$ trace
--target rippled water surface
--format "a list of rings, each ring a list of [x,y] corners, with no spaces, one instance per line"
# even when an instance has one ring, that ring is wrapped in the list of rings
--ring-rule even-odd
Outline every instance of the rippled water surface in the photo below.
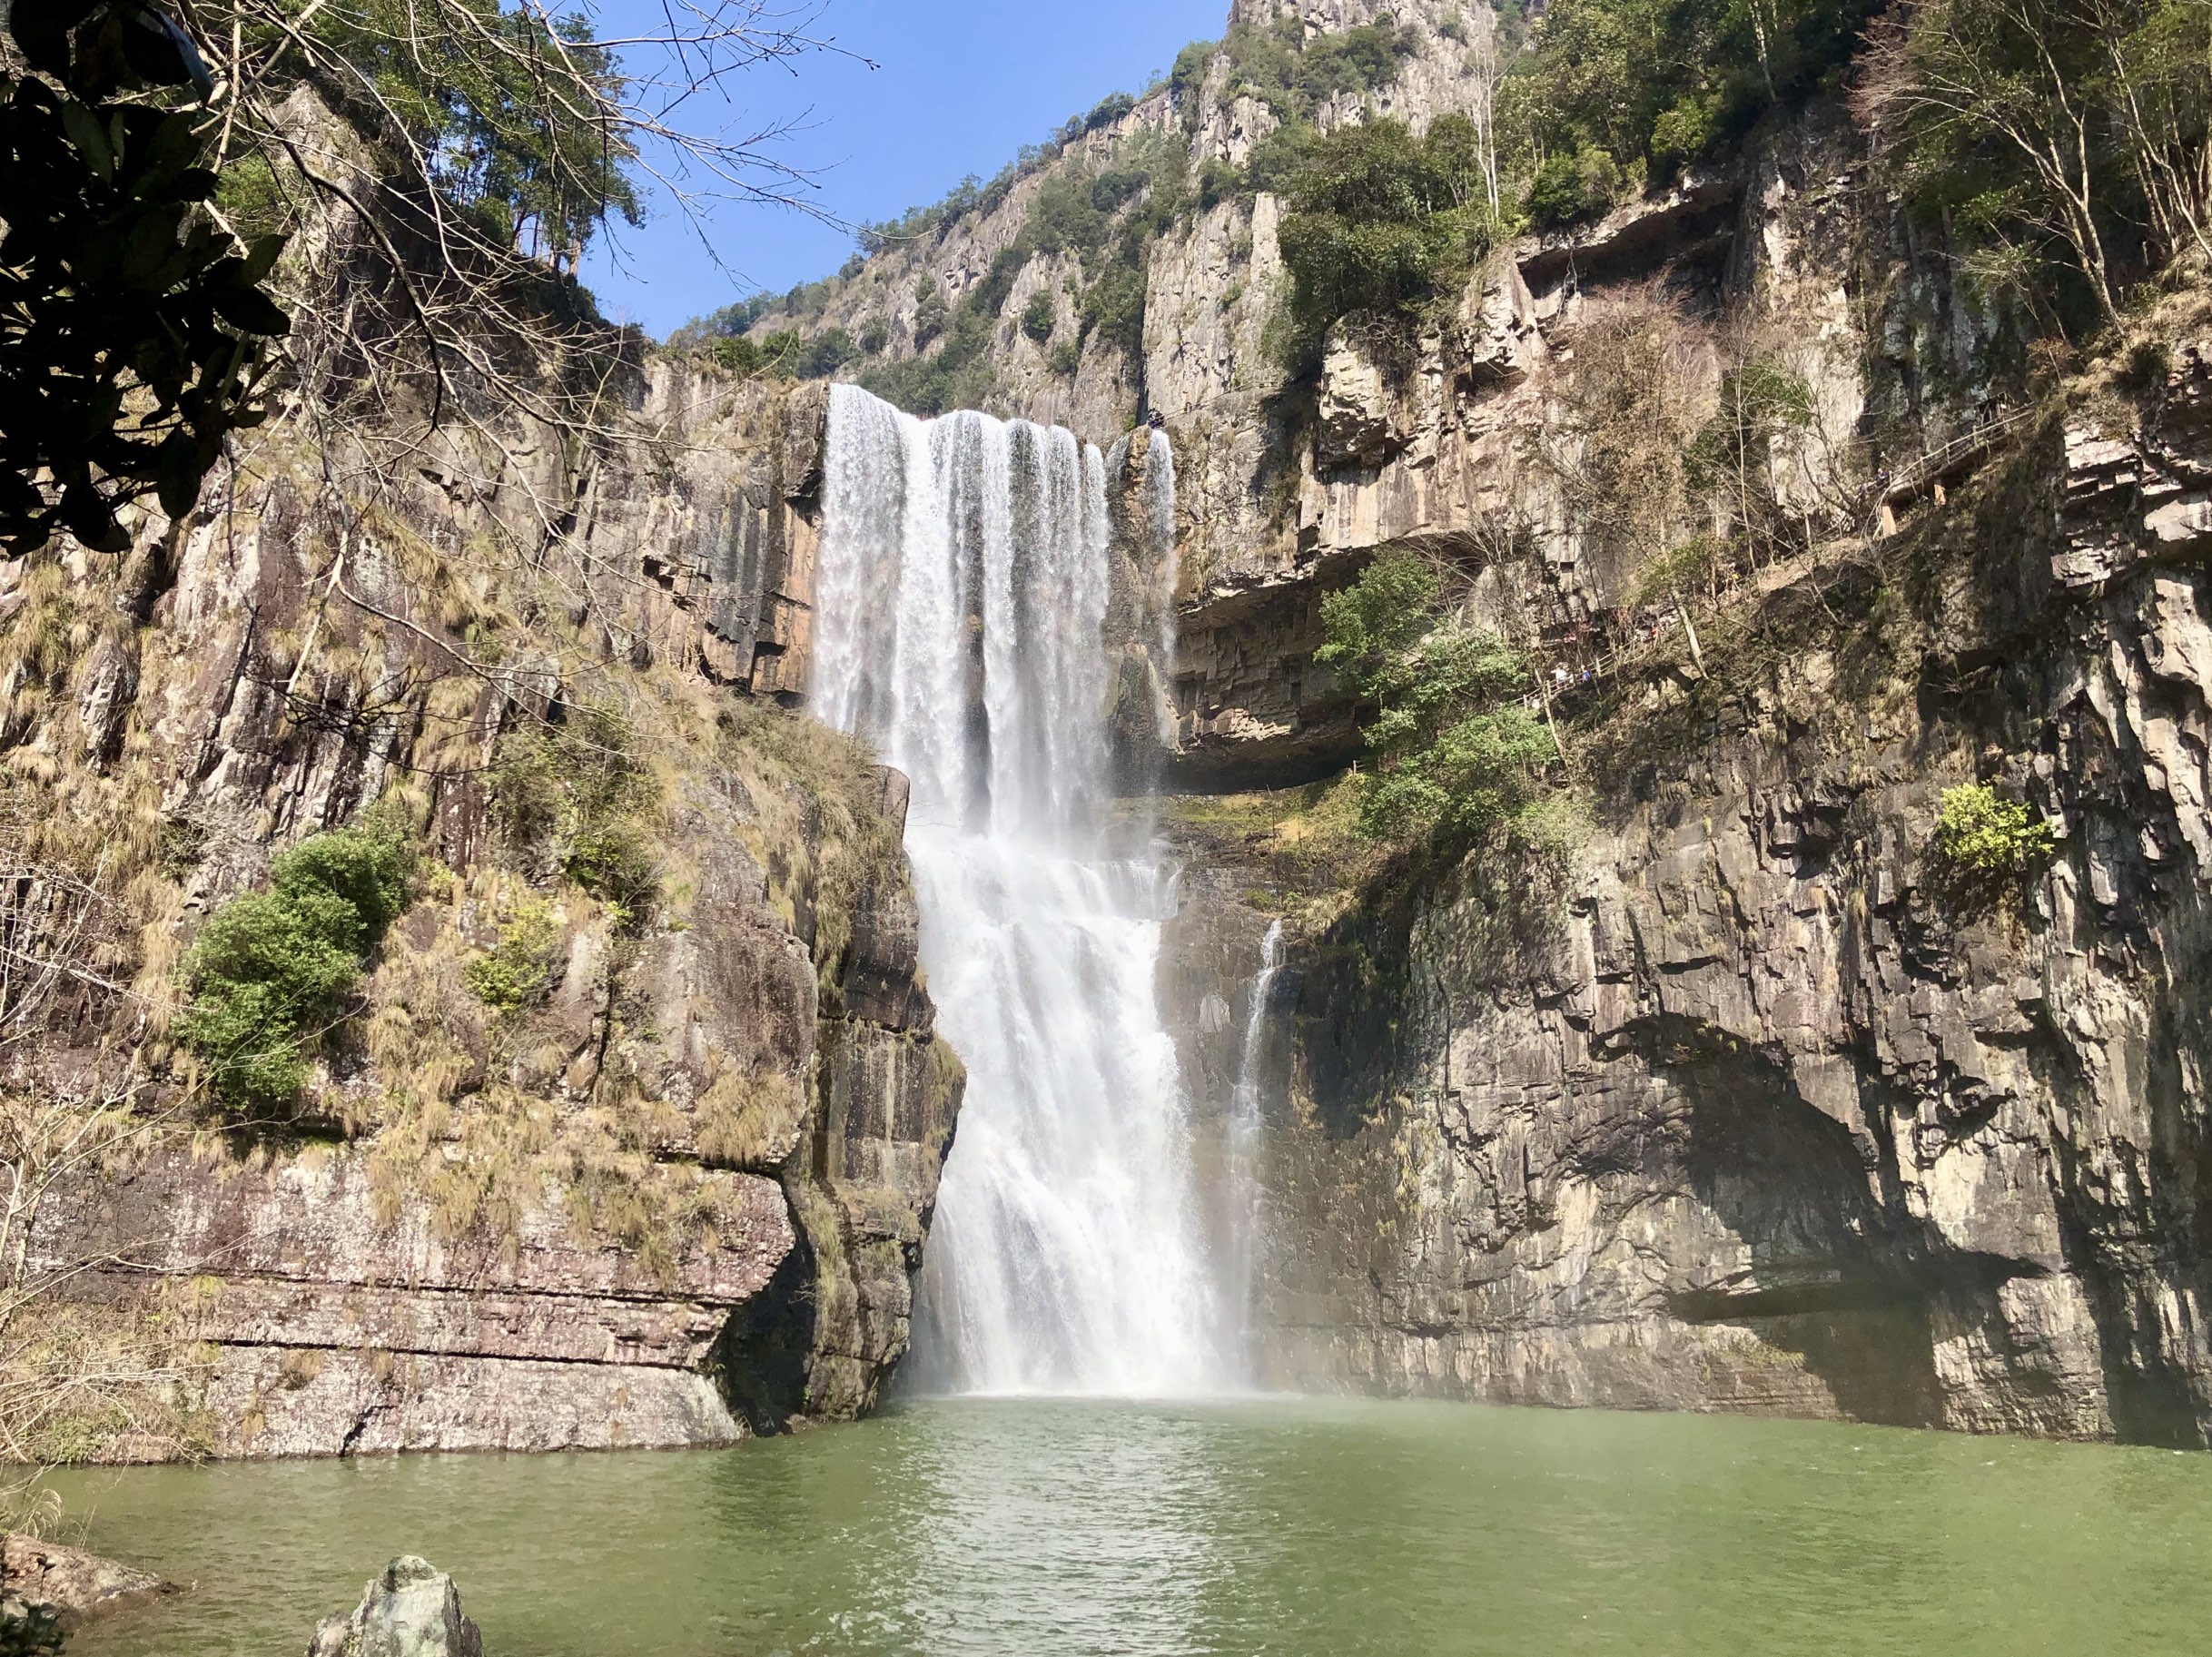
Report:
[[[1194,1406],[953,1401],[919,1405],[866,1424],[711,1454],[402,1459],[73,1475],[64,1490],[93,1545],[193,1584],[167,1607],[91,1630],[70,1647],[75,1657],[296,1657],[319,1615],[353,1603],[371,1570],[395,1552],[420,1552],[455,1573],[492,1657],[761,1657],[788,1652],[1077,1657],[1086,1654],[1551,1653],[2053,1653],[2203,1652],[2212,1615],[2212,1457],[1790,1423],[1349,1402],[1287,1402]]]

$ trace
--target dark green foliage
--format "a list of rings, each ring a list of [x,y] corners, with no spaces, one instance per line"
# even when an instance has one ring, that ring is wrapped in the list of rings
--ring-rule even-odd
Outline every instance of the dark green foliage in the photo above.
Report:
[[[822,379],[830,377],[860,354],[860,350],[848,331],[841,327],[833,327],[817,334],[800,346],[789,370],[799,379]]]
[[[1171,94],[1187,117],[1195,117],[1197,99],[1220,45],[1220,42],[1203,41],[1190,44],[1179,53],[1168,80]]]
[[[511,735],[503,741],[491,781],[495,814],[510,853],[536,878],[557,873],[607,903],[626,928],[639,929],[648,922],[659,890],[659,866],[651,832],[661,793],[651,770],[637,756],[627,726],[606,711],[570,709],[566,723]]]
[[[1121,266],[1105,272],[1085,291],[1081,302],[1081,315],[1085,332],[1112,346],[1132,359],[1141,354],[1144,320],[1149,294],[1147,273],[1142,270]]]
[[[701,318],[695,319],[671,332],[665,344],[669,350],[680,352],[712,347],[720,340],[746,335],[755,324],[781,303],[777,296],[761,293]]]
[[[1040,347],[1050,340],[1056,324],[1055,306],[1050,291],[1042,290],[1032,295],[1024,311],[1022,324],[1023,333]]]
[[[1218,157],[1209,159],[1200,171],[1197,194],[1199,205],[1208,211],[1247,187],[1247,173],[1231,163]]]
[[[201,210],[218,183],[206,163],[217,119],[205,106],[209,71],[173,23],[139,0],[36,0],[13,8],[12,35],[35,75],[0,79],[0,173],[5,175],[6,235],[0,248],[0,541],[19,554],[36,549],[59,528],[101,551],[122,551],[129,542],[115,516],[118,507],[153,495],[172,518],[189,513],[228,433],[261,420],[258,395],[266,338],[287,333],[291,321],[262,290],[283,242],[272,235],[242,250]]]
[[[1297,284],[1291,312],[1299,335],[1293,354],[1309,358],[1328,323],[1355,311],[1400,324],[1417,320],[1447,291],[1457,286],[1497,229],[1481,199],[1472,124],[1457,116],[1436,120],[1426,138],[1417,138],[1397,121],[1378,121],[1307,141],[1299,148],[1285,187],[1289,208],[1279,231],[1284,260]]]
[[[750,378],[782,363],[781,350],[773,352],[762,342],[742,334],[715,340],[708,351],[715,361],[729,371]],[[769,335],[779,347],[795,341],[795,337],[788,334]]]
[[[1446,601],[1444,576],[1437,567],[1411,553],[1389,549],[1378,557],[1353,586],[1324,599],[1321,615],[1327,641],[1315,658],[1336,668],[1358,695],[1379,709],[1365,735],[1380,764],[1362,785],[1362,831],[1382,840],[1410,841],[1437,834],[1461,842],[1516,820],[1539,797],[1545,768],[1554,755],[1553,741],[1536,718],[1514,702],[1530,682],[1524,655],[1495,635],[1466,626]]]
[[[64,1633],[58,1620],[44,1607],[32,1605],[12,1593],[0,1596],[0,1657],[51,1657],[64,1649]]]
[[[1471,840],[1496,827],[1510,826],[1536,801],[1544,766],[1555,757],[1552,741],[1537,717],[1516,705],[1465,717],[1446,728],[1427,744],[1406,752],[1368,781],[1361,801],[1361,829],[1376,838],[1401,842],[1433,836],[1457,842]]]
[[[1549,155],[1536,169],[1524,197],[1523,210],[1530,223],[1540,229],[1556,229],[1602,216],[1624,198],[1630,182],[1609,153],[1594,147]]]
[[[1867,0],[1551,0],[1506,85],[1500,123],[1525,148],[1528,181],[1542,194],[1526,204],[1532,220],[1556,225],[1600,210],[1611,196],[1695,163],[1716,159],[1772,103],[1802,96],[1845,61],[1873,7]],[[1516,19],[1500,18],[1510,38]]]
[[[370,947],[408,905],[416,854],[398,819],[388,813],[371,814],[361,824],[313,836],[277,858],[272,867],[272,883],[276,895],[303,908],[330,898],[351,912],[355,928],[354,947]]]
[[[942,290],[933,279],[924,278],[925,289],[919,301],[914,323],[914,337],[917,349],[925,348],[943,332],[950,312]]]
[[[1101,214],[1111,214],[1141,193],[1152,181],[1149,171],[1134,168],[1116,168],[1100,174],[1091,181],[1089,193],[1091,205]]]
[[[1327,641],[1316,658],[1334,668],[1362,698],[1374,700],[1402,688],[1412,650],[1437,622],[1442,580],[1436,565],[1411,554],[1390,549],[1377,557],[1353,586],[1324,597],[1320,613]]]
[[[410,837],[397,814],[379,808],[355,825],[311,837],[274,860],[271,890],[234,898],[212,915],[185,959],[183,976],[192,1000],[175,1029],[179,1041],[200,1059],[214,1098],[232,1113],[252,1118],[280,1111],[294,1101],[306,1078],[308,1059],[321,1034],[341,1017],[364,962],[407,904],[416,859]]]
[[[1112,125],[1135,109],[1138,100],[1128,93],[1115,93],[1106,97],[1081,120],[1080,135]]]
[[[1412,49],[1411,38],[1390,25],[1372,25],[1305,38],[1304,26],[1294,17],[1267,25],[1239,24],[1231,28],[1223,44],[1230,62],[1229,92],[1257,97],[1284,123],[1306,123],[1318,105],[1339,94],[1372,91],[1396,80],[1401,57]]]
[[[1050,254],[1069,252],[1093,256],[1106,245],[1111,205],[1102,209],[1094,200],[1094,184],[1078,175],[1056,173],[1039,185],[1022,239],[1022,255],[1013,265],[1015,274],[1032,253]],[[1145,181],[1138,176],[1131,192],[1142,188]],[[1126,174],[1108,174],[1108,178],[1126,179]]]

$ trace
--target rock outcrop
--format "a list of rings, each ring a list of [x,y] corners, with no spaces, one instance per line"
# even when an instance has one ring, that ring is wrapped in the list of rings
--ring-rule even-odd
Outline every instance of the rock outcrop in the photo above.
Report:
[[[1472,863],[1380,892],[1299,951],[1296,1083],[1276,1122],[1275,1379],[1549,1404],[1753,1410],[2197,1446],[2212,1440],[2212,1364],[2202,1331],[2207,1139],[2204,1074],[2205,742],[2212,699],[2208,531],[2194,501],[2212,472],[2212,337],[2188,302],[2165,318],[2170,365],[2130,409],[2097,384],[1994,448],[1982,472],[1876,555],[1803,564],[1708,645],[1710,677],[1677,653],[1591,734],[1596,828],[1567,865]],[[1963,886],[1931,849],[1941,790],[1980,781],[2028,801],[2060,838],[2059,853],[2010,892]]]
[[[483,1657],[480,1630],[463,1612],[459,1590],[452,1577],[415,1556],[400,1556],[367,1584],[360,1603],[350,1616],[341,1613],[326,1619],[318,1628],[308,1649],[308,1657]]]
[[[173,1591],[173,1586],[153,1574],[82,1550],[16,1533],[0,1534],[0,1590],[29,1605],[71,1620],[133,1603]]]

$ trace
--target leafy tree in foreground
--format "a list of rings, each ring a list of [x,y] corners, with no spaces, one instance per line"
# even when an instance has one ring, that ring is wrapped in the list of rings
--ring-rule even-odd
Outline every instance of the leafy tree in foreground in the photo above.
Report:
[[[20,554],[37,549],[60,528],[100,551],[121,551],[129,542],[117,511],[152,494],[173,518],[189,511],[229,432],[258,422],[266,338],[285,334],[291,321],[261,290],[284,242],[272,234],[244,248],[205,211],[218,182],[209,164],[219,125],[208,67],[174,22],[137,0],[39,0],[14,7],[10,33],[23,61],[0,84],[0,170],[7,180],[0,256],[0,540]]]

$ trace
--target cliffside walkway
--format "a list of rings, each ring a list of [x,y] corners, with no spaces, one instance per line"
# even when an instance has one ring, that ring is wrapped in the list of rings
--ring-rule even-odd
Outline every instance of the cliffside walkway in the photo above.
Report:
[[[1857,538],[1869,545],[1896,533],[1895,508],[1979,465],[2001,440],[2037,412],[2037,405],[2029,404],[1997,414],[1910,461],[1881,482],[1871,518]],[[1536,669],[1544,681],[1516,699],[1519,706],[1531,713],[1548,714],[1550,705],[1619,676],[1623,671],[1656,657],[1684,628],[1684,616],[1680,609],[1671,609],[1634,637],[1605,650],[1592,660],[1571,664],[1557,657]],[[1832,543],[1757,569],[1714,601],[1699,608],[1708,616],[1718,616],[1747,597],[1765,597],[1819,567],[1824,554],[1837,543]]]

